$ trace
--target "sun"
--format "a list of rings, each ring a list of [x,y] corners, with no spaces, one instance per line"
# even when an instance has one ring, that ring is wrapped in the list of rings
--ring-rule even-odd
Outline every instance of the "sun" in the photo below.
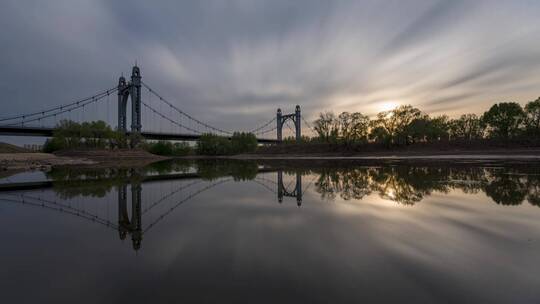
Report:
[[[378,106],[377,105],[378,111],[383,112],[392,110],[398,107],[400,104],[396,102],[392,101],[386,101],[379,103]]]

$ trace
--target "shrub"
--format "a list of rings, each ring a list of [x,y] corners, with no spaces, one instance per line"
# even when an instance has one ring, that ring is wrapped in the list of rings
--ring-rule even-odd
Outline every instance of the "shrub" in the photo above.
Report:
[[[235,132],[231,138],[231,153],[235,154],[240,153],[245,153],[254,152],[258,146],[257,139],[254,134],[250,133],[239,132]]]
[[[148,145],[145,147],[147,151],[153,154],[159,155],[168,156],[172,155],[173,151],[173,144],[169,142],[165,141],[158,141],[158,142],[146,144]]]
[[[157,141],[159,142],[147,143],[143,146],[148,152],[153,154],[165,156],[185,156],[191,154],[192,148],[186,143],[172,143],[168,141]]]
[[[197,154],[204,155],[229,155],[232,151],[232,147],[231,142],[228,138],[212,134],[203,134],[197,143],[196,148]]]
[[[63,140],[59,140],[58,138],[52,137],[54,138],[47,139],[44,144],[42,150],[46,153],[51,153],[56,151],[61,150],[65,148]]]

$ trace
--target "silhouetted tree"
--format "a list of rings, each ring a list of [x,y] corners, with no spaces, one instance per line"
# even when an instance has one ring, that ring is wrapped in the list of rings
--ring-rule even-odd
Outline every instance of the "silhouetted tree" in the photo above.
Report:
[[[484,113],[483,118],[489,128],[490,134],[493,137],[507,139],[518,135],[522,124],[524,122],[525,114],[523,110],[519,104],[514,102],[508,102],[506,103],[501,103],[493,105],[488,111]]]
[[[461,118],[451,120],[449,124],[449,128],[450,134],[452,139],[458,139],[471,140],[483,138],[484,134],[485,126],[482,119],[475,114],[464,114],[459,117]]]
[[[529,102],[525,107],[525,111],[526,117],[525,121],[527,134],[534,136],[540,136],[540,97],[534,101]]]

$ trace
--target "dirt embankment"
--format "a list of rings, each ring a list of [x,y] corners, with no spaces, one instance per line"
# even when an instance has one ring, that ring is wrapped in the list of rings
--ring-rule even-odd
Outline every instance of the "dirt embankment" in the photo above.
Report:
[[[484,140],[483,141],[457,142],[421,143],[410,145],[395,146],[389,147],[383,145],[371,143],[367,144],[356,144],[347,145],[341,144],[319,143],[285,144],[262,147],[252,154],[246,155],[246,157],[261,158],[284,158],[299,157],[303,158],[322,157],[355,157],[359,158],[368,157],[390,157],[394,158],[407,157],[416,157],[459,156],[462,158],[468,156],[493,155],[506,156],[523,155],[536,156],[540,155],[540,144],[532,143],[503,143]]]
[[[158,156],[141,149],[130,149],[108,150],[96,150],[91,149],[87,150],[73,150],[59,151],[54,154],[60,157],[80,158],[92,161],[95,163],[94,167],[141,167],[154,162],[169,159],[168,157]]]
[[[14,145],[9,144],[2,142],[0,142],[0,153],[21,153],[32,152],[30,151],[29,151],[24,148]]]
[[[0,171],[14,170],[18,171],[35,170],[49,170],[52,166],[63,165],[90,165],[96,163],[87,159],[67,157],[60,157],[53,154],[45,153],[0,153]]]
[[[61,151],[55,154],[45,153],[0,153],[0,171],[7,171],[48,170],[54,166],[82,166],[105,167],[134,167],[143,166],[152,162],[166,159],[166,158],[154,155],[142,150],[71,150],[67,151]]]

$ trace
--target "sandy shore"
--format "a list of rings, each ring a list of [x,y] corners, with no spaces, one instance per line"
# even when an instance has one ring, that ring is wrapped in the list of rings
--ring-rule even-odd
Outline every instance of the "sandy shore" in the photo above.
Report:
[[[26,170],[49,170],[52,166],[63,165],[91,165],[97,162],[88,159],[69,157],[62,157],[47,153],[0,153],[0,170],[4,171],[11,170],[23,171]]]
[[[0,153],[0,171],[16,171],[39,170],[47,171],[54,166],[81,166],[104,167],[134,167],[143,166],[150,163],[166,159],[166,157],[157,156],[141,150],[116,150],[112,151],[104,150],[81,150],[77,151],[66,151],[55,154],[43,153]]]
[[[287,155],[240,155],[229,157],[234,159],[265,160],[271,160],[275,159],[280,160],[523,160],[540,161],[540,155],[520,155],[498,154],[444,154],[442,155],[395,155],[373,156],[309,156]]]

